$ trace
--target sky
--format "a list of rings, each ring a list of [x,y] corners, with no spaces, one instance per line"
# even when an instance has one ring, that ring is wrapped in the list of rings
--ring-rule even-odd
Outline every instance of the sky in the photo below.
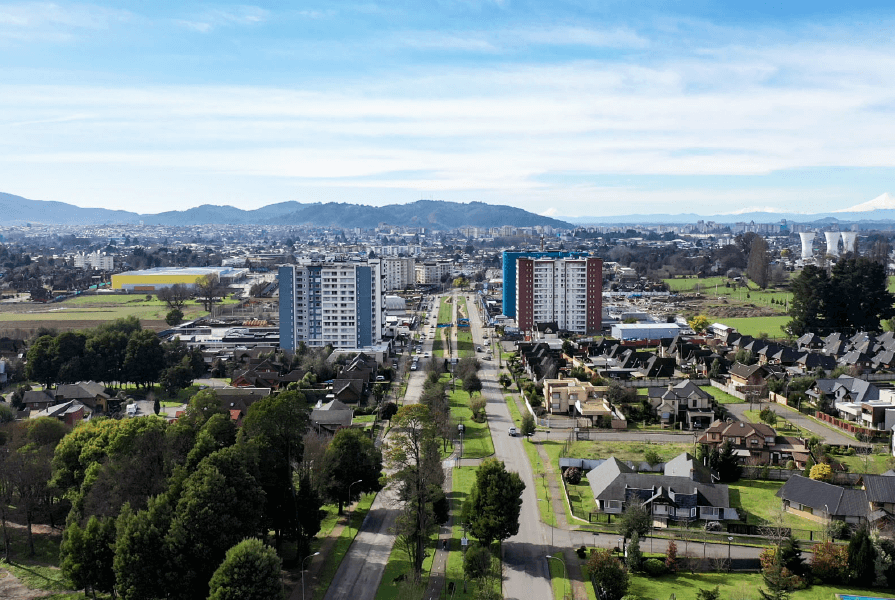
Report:
[[[0,191],[29,198],[151,213],[217,203],[251,209],[281,201],[392,204],[425,199],[506,204],[541,214],[570,217],[693,212],[706,215],[762,210],[811,213],[846,209],[895,190],[895,5],[891,2],[706,2],[583,0],[290,1],[250,4],[153,2],[0,2]]]

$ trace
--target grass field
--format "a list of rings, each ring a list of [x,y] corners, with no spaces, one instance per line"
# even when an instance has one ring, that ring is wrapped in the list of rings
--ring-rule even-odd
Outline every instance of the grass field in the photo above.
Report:
[[[746,522],[751,525],[758,525],[773,521],[781,505],[781,500],[774,495],[782,486],[784,482],[752,480],[741,480],[733,484],[729,484],[729,490],[730,506],[738,509],[746,515]],[[783,517],[785,526],[798,530],[823,531],[823,526],[810,520],[799,517],[789,513],[784,513]],[[796,537],[804,537],[797,534]]]
[[[789,316],[774,316],[772,317],[721,318],[716,319],[720,322],[734,328],[741,334],[757,337],[762,333],[766,333],[772,338],[781,338],[786,336],[780,328],[791,320]]]
[[[465,428],[463,439],[463,458],[482,458],[493,455],[494,451],[490,428],[487,419],[482,424],[472,420],[472,412],[469,407],[470,395],[461,389],[461,380],[457,379],[455,391],[450,392],[449,376],[445,376],[448,386],[452,418],[458,423],[464,424]]]
[[[460,329],[457,334],[457,350],[460,358],[475,356],[475,351],[471,331],[466,329]]]
[[[712,395],[719,404],[743,403],[743,400],[731,395],[724,391],[709,385],[707,386],[698,386],[703,390]]]
[[[439,309],[437,322],[440,324],[444,324],[451,323],[453,319],[453,303],[448,301],[451,297],[442,297]]]
[[[614,441],[579,441],[571,443],[567,456],[573,458],[596,459],[614,457],[623,461],[644,461],[644,453],[649,450],[655,450],[658,454],[661,461],[667,461],[683,452],[693,452],[692,436],[689,442],[653,444],[648,442]],[[558,464],[558,459],[564,444],[558,440],[548,442],[545,447],[553,463]],[[681,436],[685,439],[689,436]]]
[[[678,600],[696,600],[699,589],[711,589],[718,586],[721,598],[758,600],[758,588],[764,586],[761,574],[721,573],[700,573],[694,574],[684,573],[653,578],[642,575],[632,575],[628,593],[643,598],[664,600],[672,595]],[[815,585],[803,590],[798,590],[791,593],[790,600],[832,600],[835,594],[862,594],[869,597],[879,597],[889,594],[886,590],[845,586]]]

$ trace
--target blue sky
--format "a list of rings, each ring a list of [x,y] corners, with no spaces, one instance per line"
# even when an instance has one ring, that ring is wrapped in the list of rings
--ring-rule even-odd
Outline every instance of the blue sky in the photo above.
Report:
[[[848,208],[895,190],[895,15],[891,3],[545,1],[432,0],[425,2],[343,2],[331,1],[249,4],[154,2],[0,2],[0,190],[32,198],[151,213],[209,203],[251,208],[285,200],[387,204],[427,198],[509,204],[539,213],[570,216],[697,212],[711,214],[763,209],[809,213]]]

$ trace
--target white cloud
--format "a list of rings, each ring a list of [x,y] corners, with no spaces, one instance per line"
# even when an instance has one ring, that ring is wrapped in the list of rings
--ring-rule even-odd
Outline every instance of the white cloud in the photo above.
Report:
[[[39,40],[57,42],[72,40],[75,35],[86,31],[109,29],[116,24],[132,20],[134,15],[128,11],[108,8],[91,4],[60,4],[49,2],[25,2],[0,5],[0,41],[5,40],[20,42],[27,42]]]
[[[202,33],[207,33],[222,26],[253,25],[267,21],[271,13],[265,9],[255,6],[235,6],[226,8],[212,8],[201,12],[193,18],[187,19],[175,19],[174,23],[179,26]]]

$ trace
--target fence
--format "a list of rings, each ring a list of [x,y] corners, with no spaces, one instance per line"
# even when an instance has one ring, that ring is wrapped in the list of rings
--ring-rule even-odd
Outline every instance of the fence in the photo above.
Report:
[[[710,379],[678,378],[654,378],[650,379],[641,379],[622,381],[618,382],[625,387],[641,388],[648,387],[666,387],[669,385],[675,385],[685,381],[689,381],[698,386],[709,385]]]
[[[876,430],[859,426],[853,423],[836,418],[818,411],[815,414],[815,418],[835,426],[856,435],[865,435],[870,439],[876,438],[887,439],[891,432],[881,430]]]

